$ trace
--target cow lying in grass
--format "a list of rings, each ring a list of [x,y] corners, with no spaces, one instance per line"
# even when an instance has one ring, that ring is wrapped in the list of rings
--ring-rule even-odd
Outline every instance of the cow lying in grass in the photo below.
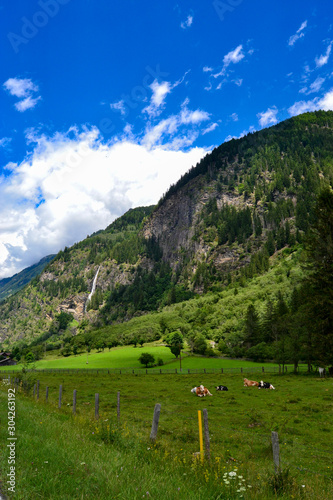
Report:
[[[202,385],[199,385],[201,386],[195,387],[190,391],[200,397],[202,397],[208,395],[212,396],[212,395],[207,388]]]
[[[219,391],[228,391],[228,388],[226,386],[220,385],[216,387],[216,390]]]
[[[254,386],[258,387],[259,385],[260,384],[256,381],[249,380],[246,378],[244,378],[244,387],[254,387]]]
[[[268,382],[260,381],[259,385],[259,389],[263,388],[266,389],[275,389],[275,387],[271,384]]]

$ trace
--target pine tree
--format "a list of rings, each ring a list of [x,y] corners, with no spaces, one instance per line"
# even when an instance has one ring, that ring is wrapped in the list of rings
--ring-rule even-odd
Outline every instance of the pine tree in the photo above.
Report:
[[[307,286],[308,293],[306,305],[308,321],[308,329],[312,328],[314,341],[313,343],[317,360],[324,364],[333,364],[333,192],[328,186],[320,192],[315,210],[315,220],[310,229],[306,242],[306,263],[305,268],[307,272],[305,283]]]

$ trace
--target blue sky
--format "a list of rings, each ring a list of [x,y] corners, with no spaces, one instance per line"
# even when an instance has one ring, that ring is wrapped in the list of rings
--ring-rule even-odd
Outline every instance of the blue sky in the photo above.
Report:
[[[274,124],[301,112],[318,109],[333,109],[333,7],[330,2],[308,1],[208,0],[198,0],[173,2],[89,0],[18,0],[11,2],[0,0],[0,103],[1,109],[0,132],[0,278],[11,275],[19,270],[107,225],[131,207],[156,203],[169,186],[211,149],[225,141]]]

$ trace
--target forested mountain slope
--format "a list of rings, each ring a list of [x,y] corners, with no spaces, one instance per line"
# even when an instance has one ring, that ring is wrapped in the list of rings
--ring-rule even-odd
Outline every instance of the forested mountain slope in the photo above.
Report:
[[[313,217],[313,209],[320,187],[333,184],[333,113],[319,111],[298,116],[270,128],[221,145],[188,172],[162,197],[157,207],[141,208],[130,211],[107,228],[68,249],[61,251],[45,271],[26,288],[0,306],[0,334],[2,339],[26,340],[44,335],[61,311],[71,313],[78,322],[90,322],[95,328],[116,323],[207,292],[219,293],[231,283],[244,284],[254,276],[269,271],[270,257],[286,246],[289,254],[301,244]],[[96,291],[85,314],[86,301],[98,268],[99,272]]]
[[[0,302],[6,298],[16,293],[20,290],[26,285],[34,278],[42,272],[45,267],[56,255],[50,255],[43,258],[37,263],[25,269],[9,278],[7,278],[0,280]]]

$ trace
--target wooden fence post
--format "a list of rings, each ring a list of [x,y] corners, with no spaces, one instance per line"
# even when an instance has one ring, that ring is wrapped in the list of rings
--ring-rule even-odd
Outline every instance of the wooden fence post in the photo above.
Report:
[[[48,401],[48,392],[49,388],[47,386],[46,388],[46,401]]]
[[[202,427],[202,423],[201,410],[198,410],[198,417],[199,433],[199,437],[200,453],[201,461],[202,463],[204,459],[203,442]]]
[[[155,441],[157,435],[159,420],[161,408],[161,404],[157,403],[155,406],[154,411],[152,426],[151,430],[150,439],[153,441]]]
[[[98,419],[99,417],[99,395],[97,392],[95,395],[95,418]]]
[[[273,458],[275,469],[275,473],[278,474],[279,470],[279,444],[278,433],[273,431],[272,432],[272,444],[273,454]]]
[[[61,406],[62,392],[62,385],[60,385],[59,388],[59,398],[58,407],[60,410]]]
[[[118,391],[117,394],[117,417],[119,423],[120,421],[120,391]]]
[[[210,440],[209,433],[208,418],[208,414],[207,409],[203,409],[204,430],[205,446],[206,452],[206,456],[209,461],[210,459]]]
[[[76,414],[76,404],[77,390],[74,390],[73,393],[73,414]]]

